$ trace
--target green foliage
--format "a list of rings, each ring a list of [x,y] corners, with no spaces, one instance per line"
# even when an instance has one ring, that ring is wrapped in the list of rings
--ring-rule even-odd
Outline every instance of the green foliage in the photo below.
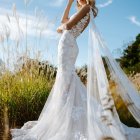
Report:
[[[120,59],[120,64],[124,69],[127,73],[133,73],[131,72],[138,73],[140,72],[140,33],[136,38],[136,40],[124,50],[123,55]]]
[[[5,107],[9,108],[8,109],[8,115],[10,122],[11,126],[15,126],[13,125],[19,126],[24,125],[22,124],[28,120],[34,120],[38,119],[38,117],[46,101],[50,91],[54,82],[54,79],[50,79],[49,82],[47,78],[41,75],[38,75],[38,73],[34,71],[34,74],[31,74],[31,71],[30,73],[21,71],[15,74],[13,74],[9,72],[4,73],[0,79],[0,100],[1,98],[0,105],[0,110],[1,114],[0,118],[3,118],[4,110]]]

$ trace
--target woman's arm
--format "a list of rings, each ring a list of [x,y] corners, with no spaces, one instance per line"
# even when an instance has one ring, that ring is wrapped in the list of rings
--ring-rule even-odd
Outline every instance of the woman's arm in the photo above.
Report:
[[[63,29],[69,30],[81,20],[90,10],[90,5],[89,4],[85,4],[78,12],[75,16],[66,22],[62,24],[62,25],[57,28],[57,32],[60,33],[64,32],[63,31]]]
[[[62,17],[61,22],[62,24],[68,21],[69,19],[69,12],[72,4],[74,0],[69,0],[64,12],[63,16]]]
[[[57,32],[60,33],[64,32],[63,31],[63,24],[69,21],[69,12],[72,4],[74,0],[69,0],[64,12],[64,13],[61,20],[61,25],[57,28]]]
[[[87,4],[85,5],[80,9],[76,15],[67,22],[63,24],[63,28],[67,30],[69,30],[81,20],[90,10],[90,5]]]

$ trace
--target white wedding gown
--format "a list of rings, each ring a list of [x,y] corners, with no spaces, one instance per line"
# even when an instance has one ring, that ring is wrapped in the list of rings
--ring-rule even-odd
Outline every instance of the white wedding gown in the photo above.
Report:
[[[96,128],[96,124],[99,128],[96,129],[95,133],[92,128],[88,127],[87,118],[88,118],[87,113],[87,89],[83,83],[80,80],[75,71],[75,64],[76,60],[79,50],[76,42],[76,38],[80,35],[80,33],[83,29],[89,17],[89,13],[87,13],[85,17],[81,20],[70,30],[64,30],[62,35],[59,41],[58,48],[58,69],[56,79],[52,89],[44,107],[37,121],[30,121],[24,124],[24,126],[20,129],[11,129],[12,140],[107,140],[107,136],[108,136],[108,140],[114,140],[109,137],[111,137],[110,130],[106,127],[103,127],[107,134],[106,136],[102,136],[98,139],[93,138],[95,137],[89,138],[88,134],[91,133],[90,135],[95,135],[101,130],[99,130],[104,124],[99,118],[100,113],[100,109],[98,105],[98,101],[92,98],[92,106],[97,109],[94,114],[94,122],[92,127]],[[140,129],[132,128],[126,127],[128,126],[123,125],[125,130],[126,140],[140,140]],[[123,140],[119,136],[113,139],[116,140]]]

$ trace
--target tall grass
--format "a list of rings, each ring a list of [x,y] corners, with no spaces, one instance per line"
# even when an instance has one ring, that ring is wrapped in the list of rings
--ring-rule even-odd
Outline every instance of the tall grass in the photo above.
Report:
[[[32,69],[28,70],[24,68],[21,70],[15,73],[14,74],[9,71],[6,72],[1,76],[0,81],[0,127],[4,133],[3,132],[4,137],[9,136],[9,129],[22,126],[26,121],[33,120],[37,120],[46,101],[54,82],[54,77],[52,77],[54,73],[54,71],[52,71],[51,77],[49,77],[43,73],[39,73],[39,67],[35,69],[33,68],[36,68],[32,66]]]
[[[55,79],[56,72],[56,68],[47,62],[41,61],[42,53],[39,52],[41,46],[43,48],[43,52],[46,56],[48,54],[46,44],[44,48],[40,43],[43,31],[47,29],[47,25],[39,24],[39,22],[44,22],[41,20],[45,20],[45,16],[38,10],[39,14],[35,12],[35,24],[33,28],[36,28],[35,32],[36,38],[32,43],[28,35],[28,12],[29,0],[25,0],[25,12],[26,10],[25,19],[26,30],[24,34],[20,24],[20,18],[16,9],[16,5],[14,3],[12,9],[13,16],[9,16],[7,12],[6,17],[7,21],[8,19],[8,24],[2,24],[2,31],[0,34],[0,51],[2,52],[0,58],[0,139],[7,140],[9,131],[10,128],[19,127],[23,125],[26,121],[33,120],[37,120],[42,109],[46,101]],[[19,36],[11,41],[11,36],[10,25],[13,18],[15,19],[15,26],[17,27]],[[31,42],[34,46],[32,48]],[[1,137],[1,134],[5,136]]]
[[[15,124],[20,126],[24,122],[28,120],[32,120],[37,119],[38,115],[40,112],[46,100],[53,83],[53,80],[48,81],[46,77],[34,75],[30,75],[27,73],[23,73],[21,72],[13,75],[13,74],[7,72],[1,77],[0,82],[0,95],[2,100],[1,100],[0,104],[3,114],[4,114],[3,110],[4,112],[5,106],[8,110],[8,114],[10,122],[10,123],[13,127]]]

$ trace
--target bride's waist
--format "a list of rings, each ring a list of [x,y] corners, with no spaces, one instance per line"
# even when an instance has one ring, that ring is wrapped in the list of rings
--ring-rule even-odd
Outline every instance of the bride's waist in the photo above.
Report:
[[[61,37],[59,41],[60,44],[63,45],[76,45],[77,47],[77,43],[76,39],[70,31],[71,30],[64,30],[62,35],[61,36]]]
[[[73,32],[73,30],[63,30],[63,34],[66,35],[67,35],[73,39],[74,40],[78,39],[77,38],[76,33]]]

